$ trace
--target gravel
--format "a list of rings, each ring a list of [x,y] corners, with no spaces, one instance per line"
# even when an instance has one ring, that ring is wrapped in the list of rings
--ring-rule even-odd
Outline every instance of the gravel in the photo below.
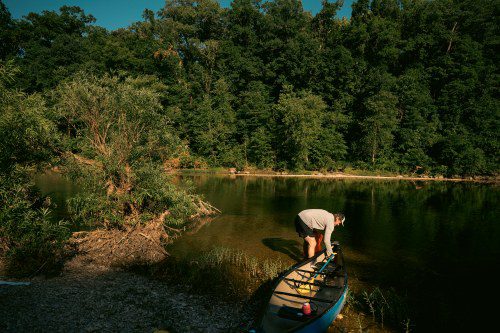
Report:
[[[125,271],[90,265],[75,267],[68,266],[60,276],[51,278],[35,277],[28,286],[16,286],[0,285],[0,332],[159,332],[238,332],[247,331],[253,321],[253,310],[248,304],[220,301],[209,295],[190,294],[185,288],[160,281],[141,275]]]

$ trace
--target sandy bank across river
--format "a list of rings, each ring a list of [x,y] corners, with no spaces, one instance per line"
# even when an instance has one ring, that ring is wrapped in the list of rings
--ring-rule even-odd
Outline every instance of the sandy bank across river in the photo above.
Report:
[[[435,181],[458,182],[496,183],[495,184],[500,183],[500,177],[496,176],[484,177],[448,178],[440,176],[436,177],[422,176],[392,175],[360,175],[337,172],[327,173],[313,172],[306,174],[266,171],[261,171],[257,170],[253,171],[239,171],[235,172],[227,171],[204,169],[181,169],[173,172],[173,173],[186,174],[214,174],[227,175],[237,177],[272,177],[295,178],[329,179],[350,179],[383,180],[395,180],[418,181]]]

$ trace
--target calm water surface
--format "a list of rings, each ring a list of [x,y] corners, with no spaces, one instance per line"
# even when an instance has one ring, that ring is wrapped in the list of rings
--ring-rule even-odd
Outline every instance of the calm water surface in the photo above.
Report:
[[[346,216],[346,227],[336,227],[333,237],[343,245],[351,284],[358,291],[378,287],[387,290],[392,288],[408,301],[415,331],[449,331],[476,330],[493,324],[493,309],[488,306],[498,291],[498,275],[494,274],[498,267],[500,255],[499,187],[490,185],[465,183],[400,181],[238,177],[201,175],[185,177],[194,183],[196,190],[215,206],[222,210],[222,214],[193,234],[184,236],[169,249],[174,255],[192,257],[215,246],[238,248],[260,258],[276,257],[291,263],[300,258],[302,242],[294,231],[293,218],[302,209],[321,208],[333,212],[344,212]]]
[[[499,191],[498,186],[467,183],[319,179],[238,177],[205,175],[179,177],[193,183],[197,192],[222,211],[220,215],[197,230],[182,237],[170,247],[169,252],[178,257],[192,258],[216,246],[240,249],[259,258],[278,258],[291,264],[300,258],[302,242],[294,231],[293,218],[299,211],[309,208],[320,208],[335,212],[344,212],[346,216],[346,227],[337,227],[332,237],[340,242],[344,249],[351,287],[357,292],[377,287],[387,290],[392,289],[407,300],[415,331],[481,331],[486,328],[494,328],[494,313],[499,306],[490,306],[498,301],[498,269],[500,262],[500,224]],[[44,193],[51,193],[57,203],[64,208],[64,199],[74,194],[75,188],[58,177],[52,178],[43,175],[37,182]]]

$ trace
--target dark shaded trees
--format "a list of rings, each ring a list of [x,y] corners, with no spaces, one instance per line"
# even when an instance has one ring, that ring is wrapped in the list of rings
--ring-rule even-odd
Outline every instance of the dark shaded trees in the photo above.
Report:
[[[6,60],[7,55],[15,53],[17,51],[14,42],[14,21],[13,21],[10,13],[4,3],[0,0],[0,60]]]
[[[428,170],[434,166],[431,156],[431,152],[432,148],[440,138],[439,130],[440,122],[429,89],[428,78],[425,72],[419,67],[414,69],[409,69],[398,78],[397,89],[397,94],[399,97],[398,106],[398,110],[399,125],[395,133],[395,149],[399,157],[398,162],[409,171],[413,168],[421,170]]]
[[[307,92],[294,93],[292,86],[285,86],[284,90],[281,94],[279,100],[274,109],[274,117],[277,124],[277,134],[281,139],[281,145],[277,147],[278,153],[279,163],[289,168],[297,170],[301,170],[308,167],[310,163],[310,154],[311,148],[319,136],[323,121],[324,114],[326,107],[325,103],[319,97]]]
[[[25,19],[18,21],[16,26],[15,41],[23,55],[16,57],[16,64],[21,68],[21,75],[19,81],[19,86],[28,91],[40,91],[53,87],[65,78],[79,70],[80,66],[88,57],[89,51],[85,46],[85,36],[89,31],[89,25],[96,20],[91,15],[87,15],[78,7],[62,6],[59,13],[51,11],[45,11],[40,14],[32,13],[28,14]]]
[[[188,137],[190,144],[194,152],[209,159],[212,164],[233,165],[240,162],[242,158],[237,146],[234,144],[236,125],[236,115],[231,104],[232,100],[232,96],[229,92],[227,83],[223,79],[219,79],[215,84],[214,90],[204,95],[202,99],[188,115]]]

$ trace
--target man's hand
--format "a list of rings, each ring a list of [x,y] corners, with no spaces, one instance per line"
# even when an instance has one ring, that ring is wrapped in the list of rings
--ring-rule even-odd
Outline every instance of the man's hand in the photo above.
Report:
[[[326,257],[330,257],[333,253],[333,251],[332,250],[328,250],[327,248],[326,253]]]

